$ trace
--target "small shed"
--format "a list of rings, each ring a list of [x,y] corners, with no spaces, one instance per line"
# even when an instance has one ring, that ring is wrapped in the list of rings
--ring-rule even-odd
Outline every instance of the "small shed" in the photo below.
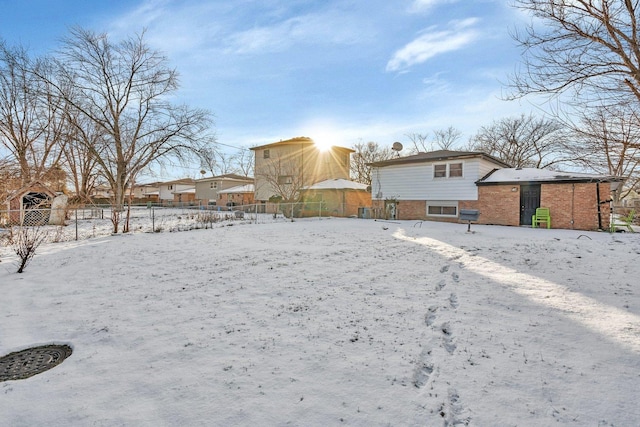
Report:
[[[10,194],[6,201],[9,223],[14,224],[37,225],[44,225],[48,222],[51,203],[55,197],[55,193],[40,181],[34,181]]]
[[[576,172],[563,172],[533,168],[506,168],[494,170],[476,182],[478,189],[478,207],[481,213],[479,222],[485,224],[520,226],[532,226],[532,217],[538,207],[550,208],[551,228],[586,230],[603,230],[609,227],[611,192],[612,185],[620,181],[618,177]]]
[[[364,184],[344,179],[331,179],[322,181],[301,189],[302,196],[308,206],[304,206],[313,214],[317,214],[319,209],[318,202],[322,202],[323,211],[331,215],[343,217],[356,216],[361,208],[370,208],[372,203],[371,194],[366,184]]]

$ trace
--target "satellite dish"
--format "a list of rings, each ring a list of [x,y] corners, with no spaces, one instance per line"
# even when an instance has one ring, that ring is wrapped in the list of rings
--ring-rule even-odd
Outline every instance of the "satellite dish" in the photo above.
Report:
[[[392,146],[392,150],[398,152],[399,152],[403,149],[403,145],[399,142],[394,142]]]

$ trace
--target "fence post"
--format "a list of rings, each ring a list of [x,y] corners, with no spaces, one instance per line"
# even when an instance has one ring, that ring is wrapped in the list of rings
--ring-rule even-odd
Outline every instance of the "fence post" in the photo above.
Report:
[[[155,231],[155,208],[153,208],[151,209],[152,213],[152,233],[156,232]]]
[[[75,240],[78,241],[78,210],[76,207],[75,212]]]

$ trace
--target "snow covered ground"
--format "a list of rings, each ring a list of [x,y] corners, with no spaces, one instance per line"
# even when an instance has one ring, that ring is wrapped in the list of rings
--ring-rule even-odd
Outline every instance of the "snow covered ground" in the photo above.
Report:
[[[388,426],[551,426],[640,426],[640,235],[473,225],[469,234],[465,224],[318,218],[268,224],[232,223],[205,229],[173,233],[141,233],[43,245],[24,274],[15,274],[15,259],[5,247],[0,254],[0,355],[41,344],[70,344],[75,352],[58,367],[24,380],[0,382],[0,417],[2,425],[161,426],[186,425],[239,426]]]

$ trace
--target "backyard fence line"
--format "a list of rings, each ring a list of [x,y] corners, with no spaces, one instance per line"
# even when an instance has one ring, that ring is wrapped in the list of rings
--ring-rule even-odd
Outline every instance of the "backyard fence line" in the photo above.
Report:
[[[185,205],[178,207],[140,205],[126,206],[118,212],[120,216],[120,232],[129,213],[129,233],[144,232],[170,232],[212,228],[236,222],[259,224],[292,221],[303,218],[325,218],[335,216],[358,216],[362,218],[373,218],[370,210],[364,211],[361,207],[345,205],[331,211],[327,210],[323,202],[301,202],[297,203],[274,203],[231,206],[199,205]],[[0,234],[3,230],[10,232],[16,227],[39,227],[47,232],[46,241],[51,242],[78,240],[111,235],[113,231],[112,215],[113,211],[111,206],[98,206],[70,207],[63,209],[42,208],[14,210],[0,210]],[[358,212],[353,215],[346,215],[347,212]]]

